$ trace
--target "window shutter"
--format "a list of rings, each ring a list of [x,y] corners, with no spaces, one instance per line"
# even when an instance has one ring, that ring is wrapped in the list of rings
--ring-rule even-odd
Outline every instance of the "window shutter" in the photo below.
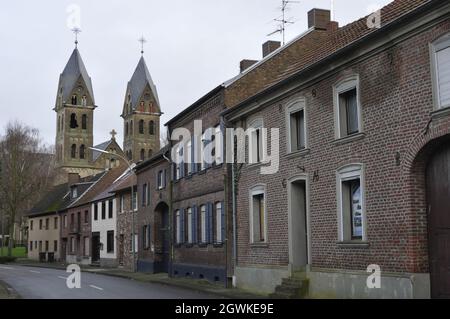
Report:
[[[181,239],[180,243],[185,243],[185,211],[186,210],[182,209],[180,211],[180,229],[181,227],[180,235]]]
[[[225,229],[226,225],[225,220],[225,211],[224,202],[222,202],[221,205],[221,242],[223,243],[225,239]]]
[[[194,205],[192,209],[192,230],[193,242],[194,244],[198,242],[198,226],[197,228],[198,222],[198,210],[197,206]]]
[[[440,107],[445,107],[450,105],[450,47],[449,47],[437,52],[437,61],[439,89],[439,93]]]
[[[207,223],[206,221],[207,226],[206,231],[207,229],[207,243],[212,243],[213,239],[213,207],[212,203],[208,203],[206,209],[208,210],[206,211],[207,217]]]

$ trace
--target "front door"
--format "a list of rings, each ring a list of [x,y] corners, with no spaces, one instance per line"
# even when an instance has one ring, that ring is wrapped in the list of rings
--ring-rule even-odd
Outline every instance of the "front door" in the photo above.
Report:
[[[306,182],[305,180],[295,180],[289,183],[289,227],[289,262],[293,271],[304,271],[308,262],[308,248],[307,225],[307,217]]]
[[[98,233],[93,233],[92,236],[92,263],[94,263],[100,261],[100,234]]]
[[[162,267],[161,271],[163,272],[167,272],[169,271],[170,249],[170,242],[169,221],[169,214],[167,210],[164,210],[162,213],[161,231],[160,233],[161,235],[163,256],[162,261]]]
[[[432,298],[450,298],[450,144],[447,144],[434,154],[427,167],[427,190],[428,212],[429,238],[429,250]]]

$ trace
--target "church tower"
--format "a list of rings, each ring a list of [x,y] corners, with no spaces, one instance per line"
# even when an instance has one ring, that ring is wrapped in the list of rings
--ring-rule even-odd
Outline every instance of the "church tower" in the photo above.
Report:
[[[94,97],[91,79],[88,74],[78,49],[79,48],[75,48],[64,70],[60,76],[59,81],[56,103],[54,110],[56,113],[56,141],[55,146],[56,158],[58,167],[70,172],[82,172],[92,167],[92,152],[88,149],[93,146],[93,122],[94,111],[96,107]]]
[[[160,122],[161,112],[158,94],[143,56],[142,55],[131,79],[128,83],[123,109],[122,116],[124,120],[124,143],[123,148],[127,158],[136,163],[147,159],[160,150]]]

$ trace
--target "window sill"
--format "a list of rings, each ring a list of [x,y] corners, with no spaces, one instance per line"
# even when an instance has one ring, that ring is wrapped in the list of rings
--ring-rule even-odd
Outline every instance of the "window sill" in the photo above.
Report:
[[[198,246],[200,248],[207,248],[208,246],[208,244],[206,243],[199,243]]]
[[[299,157],[304,157],[310,153],[310,149],[303,149],[301,150],[296,151],[286,154],[284,158],[291,159]]]
[[[269,248],[269,244],[267,243],[251,243],[250,246],[252,248]]]
[[[370,245],[369,242],[363,241],[339,241],[341,242],[337,242],[338,247],[341,248],[369,248]]]
[[[365,138],[365,133],[361,133],[358,133],[341,138],[337,139],[333,142],[336,145],[340,145],[356,141],[361,140]]]
[[[448,107],[444,107],[437,110],[432,111],[430,114],[432,118],[438,118],[445,117],[450,115],[450,106],[446,106]]]
[[[224,243],[214,243],[213,246],[215,248],[220,248],[224,247]]]

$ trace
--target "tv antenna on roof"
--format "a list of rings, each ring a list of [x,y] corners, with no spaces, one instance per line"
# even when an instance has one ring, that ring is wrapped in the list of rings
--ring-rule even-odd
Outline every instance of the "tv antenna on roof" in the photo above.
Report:
[[[271,33],[266,36],[270,36],[277,33],[282,33],[283,45],[285,44],[285,35],[286,25],[295,23],[291,18],[287,19],[286,16],[286,12],[289,8],[287,7],[291,4],[297,3],[301,3],[298,1],[282,0],[281,10],[282,14],[280,18],[274,19],[274,21],[281,23],[278,27],[278,29]]]

